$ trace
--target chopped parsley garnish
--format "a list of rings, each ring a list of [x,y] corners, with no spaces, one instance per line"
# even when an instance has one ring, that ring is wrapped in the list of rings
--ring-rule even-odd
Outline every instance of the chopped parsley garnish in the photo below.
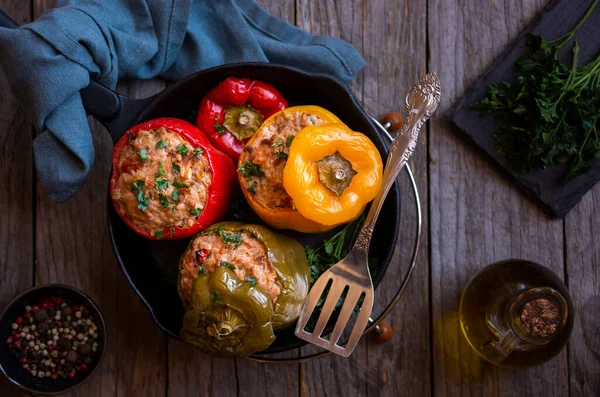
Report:
[[[292,209],[297,211],[297,208],[295,206],[293,202],[291,202],[291,205]]]
[[[240,171],[242,176],[245,178],[255,177],[264,178],[265,174],[264,173],[260,168],[260,165],[254,163],[248,160],[247,159],[238,169],[238,171]]]
[[[288,154],[286,152],[279,150],[281,151],[277,151],[276,154],[277,159],[286,159],[288,158]]]
[[[169,207],[169,201],[166,195],[159,193],[159,198],[160,204],[163,209],[165,209]]]
[[[155,231],[154,235],[157,240],[159,240],[165,237],[164,236],[164,235],[162,230],[158,230],[156,231]]]
[[[250,287],[252,287],[256,286],[257,282],[256,279],[249,276],[248,275],[245,279],[245,280],[250,282]]]
[[[172,213],[176,213],[177,211],[177,210],[176,206],[173,206],[172,209]]]
[[[217,131],[219,135],[223,135],[226,134],[227,131],[224,129],[222,125],[218,123],[216,116],[215,118],[215,122],[214,127],[216,131]]]
[[[156,149],[161,149],[169,147],[166,141],[161,139],[156,145]]]
[[[242,243],[243,242],[242,237],[242,231],[238,231],[237,233],[228,233],[224,231],[224,225],[220,225],[218,229],[217,228],[217,233],[221,238],[225,244],[236,244],[234,248],[235,249],[239,247]]]
[[[319,276],[343,258],[347,253],[347,249],[344,249],[344,244],[348,225],[339,232],[329,239],[322,241],[322,245],[316,248],[312,248],[308,246],[305,247],[307,257],[311,271],[311,284],[317,280]]]
[[[283,141],[279,136],[271,146],[275,148],[275,147],[279,147],[283,146]]]
[[[176,151],[179,154],[183,157],[187,156],[187,155],[189,151],[189,147],[185,145],[181,144],[177,146]]]
[[[133,190],[137,190],[137,199],[139,204],[138,204],[137,208],[142,209],[140,210],[144,211],[148,208],[149,202],[149,198],[145,196],[143,191],[144,181],[142,180],[138,180],[132,183]]]
[[[257,183],[258,182],[254,181],[251,186],[247,188],[247,192],[248,190],[251,194],[256,195],[256,191]]]
[[[178,189],[174,189],[171,195],[172,199],[172,200],[174,203],[178,203],[179,201],[179,193]]]
[[[232,264],[226,261],[221,260],[220,263],[220,265],[225,267],[233,271],[236,270],[236,267]]]
[[[163,176],[167,173],[166,172],[163,166],[162,160],[163,159],[159,160],[159,166],[158,171],[156,177],[158,178]]]
[[[141,149],[139,152],[140,159],[142,163],[148,162],[147,161],[148,157],[147,156],[147,150],[145,149]]]
[[[202,149],[202,148],[197,147],[199,148],[195,148],[193,152],[194,152],[194,157],[197,159],[199,159],[201,155],[205,154],[204,153]]]
[[[290,147],[292,142],[294,138],[294,135],[290,135],[286,137],[286,146],[289,147]]]
[[[132,131],[128,131],[129,140],[129,144],[132,144],[133,140],[134,141],[136,137],[133,133]]]
[[[157,190],[163,190],[168,188],[168,180],[164,178],[160,177],[159,177],[155,179],[156,184],[155,186]]]
[[[174,187],[179,188],[190,188],[190,185],[189,185],[182,183],[181,183],[176,180],[174,180],[172,184],[173,184]]]
[[[175,162],[173,162],[172,165],[172,171],[175,173],[180,173],[181,169],[179,165]]]
[[[311,123],[314,125],[316,125],[316,121],[313,116],[310,116]]]
[[[194,208],[194,209],[189,210],[189,213],[194,216],[197,216],[201,214],[202,210],[203,209],[198,208]]]
[[[206,274],[205,268],[203,266],[199,266],[198,274],[201,276],[205,276]]]
[[[210,294],[211,299],[215,302],[218,302],[220,298],[220,293],[219,295],[218,291],[215,291]]]
[[[142,180],[138,180],[134,182],[133,181],[132,187],[133,185],[133,189],[140,191],[143,187],[144,185],[144,181]]]

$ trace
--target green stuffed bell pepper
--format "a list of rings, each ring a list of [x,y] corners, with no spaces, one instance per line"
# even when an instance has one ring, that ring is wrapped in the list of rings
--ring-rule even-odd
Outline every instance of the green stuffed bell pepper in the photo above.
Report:
[[[181,335],[184,340],[194,345],[207,354],[224,357],[246,356],[267,348],[275,339],[271,322],[273,311],[272,301],[260,288],[252,287],[251,283],[242,281],[229,268],[219,267],[209,275],[198,278],[193,287],[191,302],[185,313]]]
[[[238,222],[223,222],[207,228],[193,239],[180,261],[179,292],[186,311],[181,337],[211,355],[230,357],[250,355],[269,346],[275,338],[273,331],[290,325],[296,320],[309,288],[310,271],[304,248],[295,240],[272,232],[263,226],[243,224]]]

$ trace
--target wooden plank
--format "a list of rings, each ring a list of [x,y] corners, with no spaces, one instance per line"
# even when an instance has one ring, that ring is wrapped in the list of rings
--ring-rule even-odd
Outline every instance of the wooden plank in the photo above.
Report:
[[[203,395],[238,396],[253,396],[258,394],[272,396],[294,396],[298,394],[298,365],[271,365],[256,363],[242,359],[233,360],[217,359],[206,356],[181,342],[169,341],[169,395],[175,396],[196,394]],[[263,0],[258,3],[276,16],[293,23],[294,17],[294,4],[290,2],[280,2],[272,0]],[[283,356],[290,356],[296,353],[290,353]]]
[[[4,74],[0,71],[0,163],[0,179],[3,183],[0,193],[0,261],[0,305],[2,309],[18,294],[32,286],[34,267],[33,253],[34,242],[33,235],[34,225],[33,198],[34,184],[32,150],[32,127],[25,116],[22,107],[12,95]],[[20,24],[29,23],[31,8],[29,2],[24,6],[10,0],[0,0],[0,8]],[[19,389],[2,376],[0,380],[0,387],[3,396],[10,397],[20,395]]]
[[[118,267],[110,242],[106,221],[106,200],[111,167],[112,141],[100,124],[93,120],[91,127],[96,153],[96,161],[87,183],[77,196],[64,205],[58,205],[52,202],[39,186],[37,199],[36,258],[38,264],[36,278],[37,283],[61,282],[80,288],[90,295],[101,307],[106,319],[109,339],[107,352],[99,372],[87,383],[69,395],[109,396],[137,394],[147,396],[165,396],[166,382],[165,336],[154,324],[141,302],[131,289]],[[127,95],[145,97],[163,88],[163,82],[149,82],[144,84],[132,83],[120,85],[118,90]],[[53,7],[55,2],[36,0],[34,8],[36,16]]]
[[[346,39],[356,46],[368,62],[368,66],[352,86],[368,112],[377,118],[390,110],[403,111],[403,101],[408,89],[425,73],[426,49],[425,5],[410,8],[408,2],[379,1],[375,2],[358,2],[343,6],[334,2],[304,3],[299,11],[301,27],[318,34],[330,34]],[[364,395],[367,388],[370,394],[395,396],[401,394],[426,396],[430,394],[429,375],[428,305],[427,237],[425,233],[423,238],[418,268],[407,292],[400,304],[388,319],[396,329],[396,337],[385,345],[379,346],[364,340],[350,359],[328,357],[302,367],[302,393],[309,395],[317,395],[351,389],[350,395]],[[376,312],[382,308],[379,302],[388,301],[395,293],[407,267],[416,224],[410,187],[405,176],[402,180],[403,209],[402,236],[395,255],[385,280],[377,291]],[[427,209],[427,139],[424,133],[413,161],[422,199],[423,208]],[[398,54],[409,54],[412,62],[394,62]],[[397,20],[407,21],[398,25]],[[314,351],[306,347],[305,352]]]
[[[243,359],[237,359],[236,364],[237,378],[239,383],[238,396],[248,396],[250,397],[258,395],[277,396],[288,396],[290,397],[299,395],[299,372],[300,368],[298,364],[283,364],[285,365],[258,363]],[[293,24],[295,23],[295,5],[293,1],[263,0],[257,2],[270,13],[287,22]],[[297,357],[297,352],[293,351],[276,355],[273,357],[284,358]],[[268,388],[264,387],[268,384]]]
[[[565,220],[567,278],[575,308],[575,324],[568,348],[570,380],[570,397],[600,396],[600,390],[600,246],[598,242],[600,238],[600,222],[597,203],[600,198],[600,185],[597,186],[585,195],[579,205],[574,208]]]
[[[168,396],[207,396],[232,397],[237,396],[238,381],[236,376],[235,361],[230,359],[219,359],[210,357],[203,354],[189,345],[180,341],[169,340],[168,349],[168,367],[169,371],[168,382]]]
[[[429,285],[427,215],[428,200],[427,161],[428,134],[424,128],[420,136],[418,147],[410,162],[418,184],[423,212],[423,232],[416,270],[405,293],[392,313],[386,319],[394,328],[394,336],[387,344],[377,345],[370,337],[367,358],[368,365],[369,395],[386,396],[430,396]],[[363,103],[368,113],[379,118],[389,111],[397,111],[405,115],[404,100],[409,90],[426,72],[427,49],[426,36],[426,3],[403,0],[383,0],[375,2],[365,2],[365,29],[363,39],[363,54],[368,63],[364,76],[364,94]],[[402,219],[398,241],[394,258],[383,282],[377,292],[378,302],[389,302],[397,290],[409,264],[415,239],[416,219],[412,188],[405,173],[401,175]],[[376,305],[375,311],[380,312],[380,305]]]
[[[460,293],[468,279],[480,268],[494,261],[513,257],[526,258],[544,264],[560,275],[563,275],[563,222],[550,220],[544,213],[506,181],[497,170],[491,167],[483,156],[476,153],[438,117],[431,123],[430,146],[430,174],[431,286],[433,326],[433,374],[434,396],[505,396],[568,396],[568,375],[566,351],[545,365],[525,371],[499,369],[478,358],[460,334],[457,312]],[[429,69],[439,72],[443,93],[440,115],[455,101],[476,77],[544,4],[543,0],[524,2],[513,0],[496,0],[492,2],[482,2],[477,0],[451,1],[431,0],[429,4],[428,20],[430,56]]]
[[[367,392],[367,377],[365,369],[367,360],[367,342],[363,339],[356,348],[351,357],[347,359],[337,356],[330,356],[301,364],[300,377],[301,381],[300,392],[302,396],[338,395],[343,391],[345,396],[364,396]],[[341,38],[352,43],[362,53],[363,48],[362,44],[364,8],[361,0],[353,0],[345,2],[338,2],[331,0],[310,1],[306,0],[297,0],[296,4],[297,26],[314,34],[330,35]],[[350,86],[359,100],[363,100],[363,72]],[[319,350],[312,347],[301,348],[302,354],[309,354]]]
[[[118,268],[118,277],[117,302],[122,302],[118,307],[116,322],[118,328],[114,334],[117,341],[117,366],[118,370],[116,395],[122,396],[137,395],[162,397],[166,396],[167,378],[167,337],[155,324],[144,305],[132,289],[129,283]],[[102,145],[97,151],[96,163],[101,163],[104,170],[102,179],[103,187],[101,200],[105,203],[105,195],[107,190],[111,167],[112,143],[104,128],[95,123],[92,133],[97,136],[102,133]],[[148,97],[164,89],[166,84],[161,80],[152,80],[148,81],[134,81],[118,83],[117,92],[131,97],[140,98]],[[111,262],[116,262],[110,267],[117,270],[118,266],[111,250]],[[102,224],[105,224],[106,214],[101,214]],[[112,291],[103,293],[109,295]]]

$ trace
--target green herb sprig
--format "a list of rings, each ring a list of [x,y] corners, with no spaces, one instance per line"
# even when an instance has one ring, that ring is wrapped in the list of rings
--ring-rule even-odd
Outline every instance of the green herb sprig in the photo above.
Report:
[[[144,211],[148,208],[149,204],[149,197],[145,196],[143,191],[144,181],[142,180],[138,180],[132,183],[132,190],[137,191],[138,208],[143,211]]]
[[[216,232],[221,239],[222,239],[225,244],[235,244],[234,249],[236,249],[241,245],[243,241],[242,236],[242,231],[238,231],[237,233],[228,233],[224,231],[224,225],[220,225]]]
[[[600,157],[600,126],[598,122],[600,115],[600,56],[585,66],[579,67],[579,46],[576,41],[573,47],[573,63],[567,66],[558,59],[559,53],[585,22],[600,1],[596,0],[579,23],[569,32],[554,40],[548,42],[539,36],[529,35],[526,42],[530,50],[529,54],[519,59],[516,64],[516,80],[512,83],[492,84],[483,99],[471,107],[485,113],[494,113],[496,130],[493,135],[496,141],[496,151],[506,156],[510,168],[519,173],[529,173],[537,169],[544,169],[551,165],[565,163],[569,168],[565,182],[589,170],[591,160]]]
[[[220,266],[222,266],[228,268],[228,269],[233,271],[236,270],[236,267],[232,264],[229,262],[221,260],[220,262]]]
[[[264,173],[261,169],[260,165],[247,160],[237,169],[241,172],[242,177],[247,178],[253,177],[264,178],[265,174]]]

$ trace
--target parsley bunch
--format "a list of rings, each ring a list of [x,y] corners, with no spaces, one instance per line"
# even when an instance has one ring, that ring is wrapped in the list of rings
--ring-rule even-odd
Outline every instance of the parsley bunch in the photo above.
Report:
[[[305,247],[307,257],[311,271],[311,277],[310,281],[311,285],[317,280],[319,276],[342,259],[347,253],[347,249],[344,248],[345,237],[349,224],[328,240],[323,240],[323,244],[315,248],[308,246]]]
[[[576,41],[573,48],[573,65],[566,65],[558,59],[559,53],[586,21],[600,0],[595,0],[581,21],[568,33],[552,41],[546,41],[541,36],[529,35],[526,42],[531,52],[516,62],[516,82],[491,85],[485,97],[471,107],[483,112],[494,113],[496,130],[493,135],[496,141],[496,150],[507,157],[509,166],[517,172],[526,173],[555,164],[567,163],[569,168],[566,181],[588,170],[592,159],[600,157],[600,138],[598,120],[600,116],[600,55],[586,66],[578,67],[579,46]]]

